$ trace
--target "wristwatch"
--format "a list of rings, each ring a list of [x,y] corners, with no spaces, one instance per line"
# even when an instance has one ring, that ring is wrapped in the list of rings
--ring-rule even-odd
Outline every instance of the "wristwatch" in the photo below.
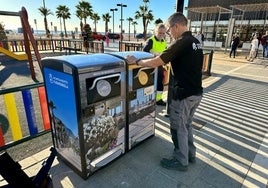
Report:
[[[136,65],[140,66],[139,65],[139,61],[141,61],[141,59],[140,59],[136,61]]]

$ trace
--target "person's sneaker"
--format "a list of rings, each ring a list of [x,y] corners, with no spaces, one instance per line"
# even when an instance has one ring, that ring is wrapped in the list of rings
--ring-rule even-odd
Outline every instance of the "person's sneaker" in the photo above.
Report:
[[[186,166],[182,165],[179,161],[173,158],[174,159],[167,159],[163,158],[160,162],[161,166],[164,168],[172,170],[185,171],[189,170],[188,169],[188,166]]]
[[[155,103],[160,106],[166,106],[166,104],[162,99],[158,101]]]
[[[170,115],[166,113],[164,116],[168,118],[170,117]]]
[[[189,157],[188,159],[189,163],[196,163],[196,157]],[[171,159],[163,158],[162,161],[166,161]]]
[[[190,163],[196,163],[196,157],[189,157],[188,160]]]

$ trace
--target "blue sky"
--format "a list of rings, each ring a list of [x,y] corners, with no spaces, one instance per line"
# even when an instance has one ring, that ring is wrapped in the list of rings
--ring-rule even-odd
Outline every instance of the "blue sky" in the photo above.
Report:
[[[101,18],[103,14],[109,13],[112,16],[111,8],[118,8],[118,12],[114,12],[114,28],[115,32],[120,32],[119,24],[120,26],[121,8],[115,5],[123,3],[128,6],[123,8],[123,19],[125,20],[129,17],[134,18],[135,12],[139,10],[139,6],[143,4],[143,0],[101,0],[88,0],[92,6],[94,12],[98,13]],[[20,11],[22,6],[23,6],[27,9],[29,22],[33,29],[44,30],[44,25],[43,18],[40,14],[38,10],[39,7],[43,6],[43,0],[9,0],[1,4],[0,11],[9,11],[16,12]],[[74,7],[78,4],[79,0],[45,0],[46,7],[50,9],[54,14],[47,17],[50,30],[51,28],[51,21],[53,26],[57,26],[57,30],[60,31],[60,21],[56,18],[55,13],[57,5],[65,5],[70,8],[71,19],[66,20],[66,26],[68,31],[74,31],[77,26],[79,29],[79,19],[75,15],[76,8]],[[150,0],[149,9],[153,11],[154,21],[149,25],[148,29],[154,29],[154,24],[153,24],[156,19],[161,18],[164,22],[175,10],[176,0],[167,0],[163,1],[159,0]],[[0,22],[5,25],[5,29],[16,29],[21,26],[20,20],[18,17],[8,16],[0,16]],[[100,20],[97,25],[97,32],[104,32],[104,21]],[[136,27],[138,33],[143,31],[141,19],[137,20],[138,24]],[[123,25],[123,29],[128,33],[128,22],[124,20]],[[112,22],[112,17],[109,25],[109,29],[113,29]],[[93,27],[93,21],[88,19],[87,22]],[[185,0],[185,5],[187,6],[189,0]],[[37,25],[34,24],[34,19],[38,20],[37,21]],[[133,32],[133,27],[131,27],[131,32]]]

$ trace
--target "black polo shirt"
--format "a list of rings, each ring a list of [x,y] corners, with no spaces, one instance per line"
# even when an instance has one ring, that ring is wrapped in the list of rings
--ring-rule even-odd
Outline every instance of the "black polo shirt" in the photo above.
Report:
[[[203,55],[203,51],[200,42],[194,37],[193,37],[191,32],[189,31],[183,33],[181,37],[177,40],[166,50],[159,56],[164,62],[166,64],[170,62],[171,64],[172,70],[170,74],[173,78],[174,82],[169,82],[171,89],[178,90],[176,94],[177,95],[172,98],[181,100],[190,96],[195,95],[201,95],[203,91],[202,84],[202,77]]]

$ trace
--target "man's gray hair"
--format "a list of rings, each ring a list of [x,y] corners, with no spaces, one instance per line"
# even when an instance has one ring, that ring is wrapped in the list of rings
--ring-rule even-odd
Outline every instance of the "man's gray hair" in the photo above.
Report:
[[[188,22],[187,18],[181,13],[179,12],[175,12],[177,13],[172,14],[168,19],[166,23],[166,26],[170,27],[171,25],[171,27],[174,26],[175,23],[177,23],[183,26],[187,26]]]

